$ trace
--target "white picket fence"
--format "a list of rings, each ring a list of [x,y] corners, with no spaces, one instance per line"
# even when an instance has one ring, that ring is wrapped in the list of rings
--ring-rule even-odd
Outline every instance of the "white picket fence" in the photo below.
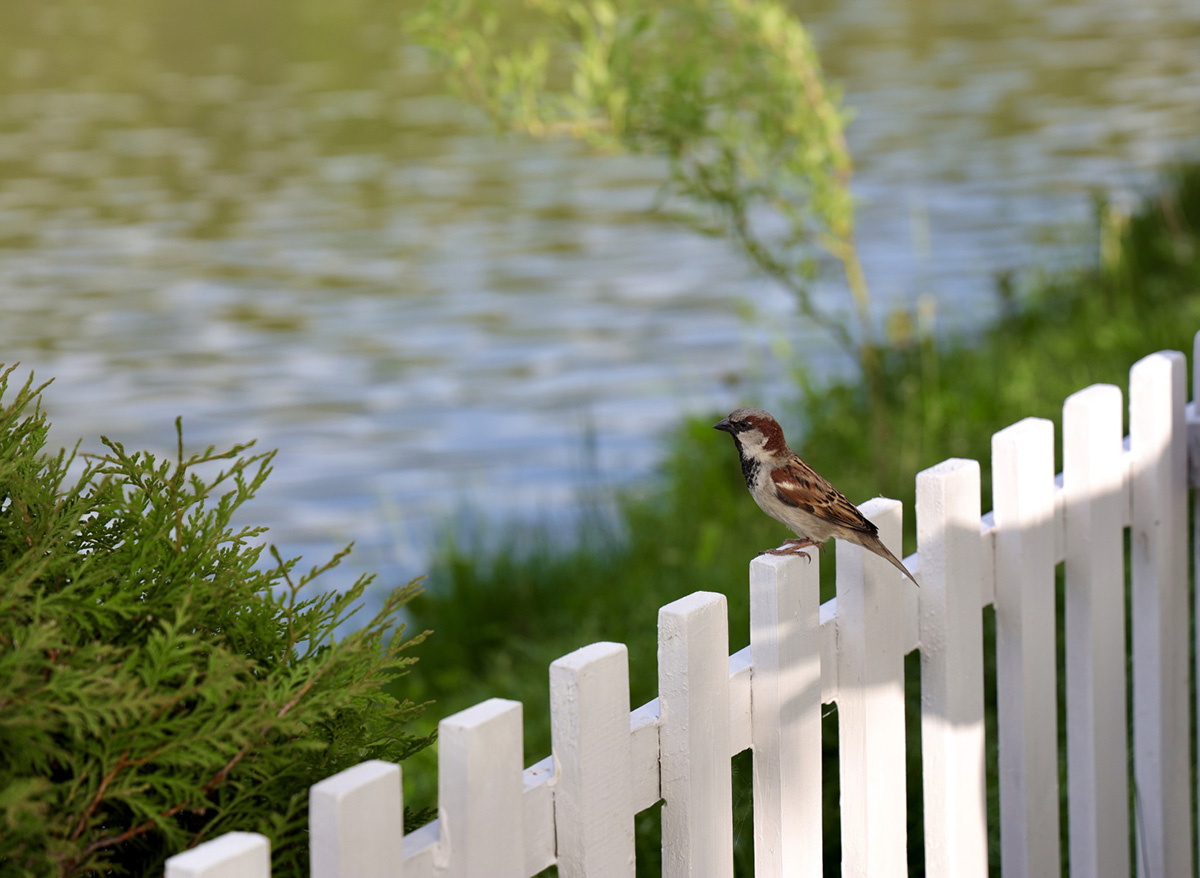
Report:
[[[1137,874],[1147,878],[1193,876],[1189,696],[1188,484],[1200,484],[1200,408],[1186,405],[1185,357],[1169,351],[1141,359],[1130,371],[1129,437],[1123,437],[1122,393],[1115,385],[1091,386],[1065,401],[1062,474],[1056,476],[1053,424],[1031,417],[995,434],[992,445],[994,512],[981,516],[979,464],[950,459],[917,475],[918,553],[905,561],[922,582],[919,591],[886,563],[850,545],[837,544],[837,598],[818,603],[818,553],[803,558],[759,557],[750,562],[750,646],[727,657],[726,597],[699,592],[659,610],[658,699],[630,712],[626,648],[612,642],[588,645],[550,665],[553,755],[522,771],[522,706],[494,698],[439,723],[439,819],[404,836],[400,767],[378,761],[361,764],[313,786],[309,797],[313,878],[370,878],[374,876],[526,878],[557,862],[561,875],[600,878],[634,874],[634,814],[661,800],[664,876],[730,876],[733,872],[730,756],[752,748],[755,875],[798,878],[822,874],[822,703],[837,702],[843,875],[877,878],[907,874],[904,654],[920,649],[925,865],[929,876],[984,876],[988,873],[982,607],[995,605],[998,708],[1001,864],[1004,877],[1060,874],[1055,595],[1055,565],[1064,561],[1070,875],[1128,878],[1132,820],[1135,824]],[[259,834],[231,833],[168,860],[166,878],[268,878],[269,842]],[[893,548],[901,540],[901,503],[878,498],[861,507]],[[1126,644],[1125,527],[1131,528],[1131,644]],[[1131,650],[1133,736],[1127,742],[1126,651]],[[1128,766],[1132,760],[1135,795],[1131,814]]]

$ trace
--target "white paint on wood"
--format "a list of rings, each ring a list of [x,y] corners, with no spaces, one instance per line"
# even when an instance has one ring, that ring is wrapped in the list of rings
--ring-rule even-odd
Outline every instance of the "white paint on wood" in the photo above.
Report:
[[[902,597],[903,625],[902,629],[901,646],[902,651],[905,655],[920,646],[920,589],[905,580]],[[906,568],[911,572],[918,582],[923,582],[919,558],[919,553],[914,553],[908,557],[903,559]]]
[[[820,638],[821,693],[822,703],[830,704],[836,701],[838,692],[838,674],[839,670],[838,653],[838,633],[837,598],[835,597],[821,605],[819,614]]]
[[[728,628],[725,595],[699,592],[664,606],[659,613],[659,694],[660,714],[663,874],[666,878],[732,877],[732,801],[730,763]]]
[[[1122,466],[1123,402],[1119,387],[1097,384],[1066,399],[1063,416],[1063,461],[1065,588],[1066,719],[1069,823],[1069,859],[1072,878],[1123,878],[1129,874],[1126,708],[1125,574],[1123,515],[1125,474]]]
[[[1123,454],[1126,490],[1125,491],[1125,506],[1123,510],[1123,524],[1127,527],[1132,527],[1133,521],[1133,488],[1134,456],[1131,450],[1130,441],[1130,436],[1126,435],[1123,441]]]
[[[590,876],[633,876],[635,871],[628,661],[626,646],[614,643],[597,643],[583,648],[553,662],[550,667],[552,749],[557,771],[554,806],[559,874],[565,878],[586,878]]]
[[[1200,487],[1200,331],[1195,335],[1193,344],[1192,383],[1193,401],[1187,404],[1185,411],[1189,468],[1189,485],[1194,488]],[[1197,543],[1198,551],[1200,551],[1200,543]]]
[[[405,836],[404,846],[405,854],[404,878],[432,878],[435,874],[434,856],[439,852],[438,843],[440,832],[440,821],[435,819]]]
[[[522,705],[518,702],[494,698],[440,721],[438,734],[439,800],[440,839],[434,859],[435,868],[444,868],[448,878],[525,878],[522,759]]]
[[[906,791],[903,629],[904,588],[916,588],[889,563],[851,543],[837,541],[837,570],[839,670],[838,709],[843,875],[876,878],[906,875]],[[877,497],[859,508],[879,528],[881,539],[895,554],[899,554],[901,530],[901,503]]]
[[[270,878],[270,848],[268,838],[256,833],[229,832],[192,850],[170,857],[165,864],[165,878]]]
[[[1188,403],[1188,458],[1190,470],[1192,474],[1192,488],[1200,487],[1200,332],[1196,332],[1195,338],[1192,344],[1192,392],[1193,402]],[[1196,585],[1196,579],[1200,579],[1200,491],[1194,491],[1192,519],[1195,528],[1192,538],[1192,547],[1195,554],[1192,560],[1193,580],[1192,586],[1194,592]],[[1196,680],[1200,681],[1200,649],[1196,649],[1196,667],[1192,669]],[[1200,801],[1200,788],[1193,790],[1193,794]],[[1200,626],[1196,626],[1196,639],[1200,637]],[[1196,734],[1200,735],[1200,729],[1196,729]],[[1200,646],[1200,638],[1196,645]]]
[[[311,878],[399,878],[403,873],[403,815],[401,769],[399,765],[372,759],[345,770],[311,787],[309,799]]]
[[[1200,487],[1200,403],[1193,401],[1186,404],[1185,417],[1187,435],[1188,457],[1188,479],[1189,487],[1194,488]]]
[[[525,769],[522,775],[525,861],[526,875],[534,875],[556,862],[556,845],[554,821],[554,794],[556,781],[553,757],[549,756]]]
[[[1049,420],[1028,418],[992,436],[995,530],[996,648],[1001,829],[1001,865],[1004,878],[1038,878],[1059,873],[1059,852],[1054,527],[1054,426]]]
[[[660,776],[659,703],[657,698],[631,711],[630,718],[631,747],[634,785],[633,790],[633,805],[635,813],[650,807],[661,800]]]
[[[981,495],[980,467],[976,461],[951,459],[918,474],[916,510],[921,562],[920,635],[925,868],[929,878],[984,875],[988,873],[981,594],[982,546],[979,531]]]
[[[994,512],[987,512],[981,518],[980,532],[982,556],[982,567],[981,598],[982,606],[995,605],[995,543],[996,531],[994,517]]]
[[[1130,449],[1133,459],[1131,558],[1135,806],[1138,810],[1137,859],[1147,876],[1192,875],[1189,707],[1186,457],[1184,410],[1186,387],[1185,359],[1179,352],[1161,352],[1142,359],[1132,367],[1130,377]]]
[[[752,746],[751,688],[752,682],[752,659],[750,645],[729,656],[730,719],[731,755],[736,755]]]
[[[750,563],[750,608],[752,672],[751,685],[755,859],[755,878],[820,878],[822,867],[821,677],[819,615],[819,556],[815,549],[805,550],[804,557],[760,556]]]

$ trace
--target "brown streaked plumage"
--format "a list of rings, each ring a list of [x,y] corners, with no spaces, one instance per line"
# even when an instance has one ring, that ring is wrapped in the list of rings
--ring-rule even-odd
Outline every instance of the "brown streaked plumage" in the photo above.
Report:
[[[799,539],[788,539],[782,547],[767,551],[772,554],[793,554],[810,545],[820,546],[831,537],[852,542],[886,559],[916,585],[916,580],[899,559],[892,554],[879,538],[877,527],[860,513],[856,506],[807,464],[787,446],[782,429],[770,414],[760,409],[741,407],[713,427],[731,434],[738,451],[744,477],[751,495],[762,510],[791,529]]]

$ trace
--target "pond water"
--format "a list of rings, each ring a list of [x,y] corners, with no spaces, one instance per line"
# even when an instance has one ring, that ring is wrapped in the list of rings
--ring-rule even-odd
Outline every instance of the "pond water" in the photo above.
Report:
[[[794,316],[787,296],[751,272],[730,248],[654,217],[650,210],[663,167],[654,159],[596,158],[577,145],[497,137],[476,114],[444,94],[438,77],[403,39],[396,5],[381,0],[180,4],[161,0],[6,0],[0,14],[0,358],[57,378],[46,399],[58,443],[98,450],[100,435],[170,454],[178,414],[191,447],[256,440],[280,451],[272,478],[251,510],[285,552],[317,562],[351,539],[357,551],[327,582],[343,586],[360,570],[376,570],[387,585],[424,571],[437,529],[468,508],[487,518],[569,520],[583,488],[631,483],[654,469],[661,434],[685,413],[726,411],[742,400],[786,397],[787,350],[821,373],[847,367],[827,339]],[[859,223],[866,267],[879,313],[935,302],[938,331],[969,331],[994,317],[996,275],[1091,260],[1093,195],[1131,198],[1153,184],[1160,167],[1200,147],[1200,5],[1191,0],[1148,2],[822,0],[797,6],[856,116],[848,137],[858,164]],[[830,281],[817,289],[831,303],[845,295]]]

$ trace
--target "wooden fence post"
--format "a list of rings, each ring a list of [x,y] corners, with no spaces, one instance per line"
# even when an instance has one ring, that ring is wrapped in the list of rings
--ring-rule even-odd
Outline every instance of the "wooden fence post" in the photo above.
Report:
[[[309,799],[311,878],[398,878],[403,872],[403,812],[401,770],[399,765],[372,759],[349,768],[311,787]]]
[[[905,601],[904,588],[916,588],[887,562],[851,543],[837,541],[838,699],[843,875],[867,878],[907,875],[906,780],[903,625]],[[877,497],[862,506],[861,511],[879,527],[881,538],[898,557],[901,553],[901,503]]]
[[[982,553],[980,534],[981,480],[979,464],[973,460],[950,459],[918,474],[916,506],[921,587],[919,596],[925,856],[926,874],[932,878],[983,876],[988,873],[981,595]]]
[[[492,698],[439,722],[439,855],[435,857],[450,878],[525,878],[522,763],[523,759],[522,705],[518,702]]]
[[[635,872],[634,832],[628,662],[626,646],[614,643],[595,643],[556,660],[550,667],[552,743],[557,775],[554,802],[558,872],[565,878],[587,878],[591,876],[633,876]]]
[[[270,878],[270,846],[267,838],[257,833],[229,832],[192,850],[170,857],[165,864],[165,878]]]
[[[803,557],[759,556],[750,563],[751,689],[755,878],[820,878],[822,871],[822,829],[821,674],[819,618],[819,554],[810,548]]]
[[[1186,390],[1185,358],[1178,352],[1160,352],[1136,362],[1130,372],[1130,450],[1132,458],[1132,571],[1131,602],[1133,653],[1134,770],[1138,863],[1147,876],[1188,876],[1192,875],[1189,706],[1187,542],[1187,469],[1184,409]]]
[[[1060,873],[1058,777],[1054,507],[1054,424],[1044,419],[1027,418],[995,434],[992,441],[994,514],[996,527],[995,568],[996,645],[1001,827],[1001,865],[1005,878],[1039,878]]]
[[[698,592],[662,607],[659,613],[659,681],[663,873],[664,878],[732,878],[732,832],[731,739],[729,714],[728,625],[725,595]]]
[[[1066,714],[1069,826],[1069,859],[1072,878],[1126,878],[1129,873],[1126,683],[1124,517],[1126,498],[1123,453],[1123,408],[1121,391],[1113,385],[1097,385],[1075,393],[1065,401],[1063,416],[1063,483],[1064,499]]]
[[[1193,497],[1193,572],[1194,578],[1192,584],[1194,594],[1200,580],[1200,332],[1196,332],[1193,344],[1192,377],[1192,387],[1193,401],[1187,406],[1186,414],[1188,437],[1189,486]],[[1196,666],[1192,669],[1196,680],[1200,683],[1200,625],[1195,625]],[[1194,796],[1200,797],[1200,787],[1192,791]],[[1200,602],[1196,606],[1200,610]],[[1196,733],[1200,736],[1200,728]],[[1197,781],[1200,785],[1200,776]]]

